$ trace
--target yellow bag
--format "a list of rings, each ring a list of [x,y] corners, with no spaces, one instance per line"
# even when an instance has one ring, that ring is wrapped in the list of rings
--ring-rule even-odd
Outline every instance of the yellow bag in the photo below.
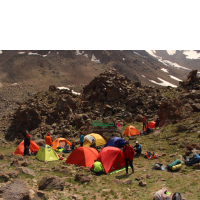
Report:
[[[174,171],[180,169],[182,166],[182,164],[177,164],[179,165],[172,166],[172,170]]]

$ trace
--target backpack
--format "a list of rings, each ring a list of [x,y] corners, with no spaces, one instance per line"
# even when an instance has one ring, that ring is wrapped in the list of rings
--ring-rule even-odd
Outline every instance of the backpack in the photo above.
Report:
[[[175,192],[172,197],[172,200],[182,200],[181,194],[177,192]]]

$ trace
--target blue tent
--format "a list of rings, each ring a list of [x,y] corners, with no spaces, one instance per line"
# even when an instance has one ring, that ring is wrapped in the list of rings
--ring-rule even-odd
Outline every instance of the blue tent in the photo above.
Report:
[[[124,147],[126,141],[123,139],[119,137],[114,137],[112,138],[108,141],[104,147],[110,146],[122,148]]]

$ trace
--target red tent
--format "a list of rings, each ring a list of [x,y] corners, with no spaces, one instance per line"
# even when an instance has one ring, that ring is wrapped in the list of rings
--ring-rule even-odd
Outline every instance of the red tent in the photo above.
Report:
[[[155,121],[151,121],[149,122],[149,126],[151,129],[155,128],[156,121],[155,123]],[[147,128],[146,127],[144,131],[146,131]]]
[[[19,155],[24,155],[24,139],[18,146],[14,153],[12,154]],[[35,141],[30,140],[29,152],[34,152],[36,149],[38,152],[39,148],[38,145],[34,142]]]
[[[106,173],[110,173],[111,172],[122,168],[126,166],[125,165],[122,151],[118,148],[117,147],[113,147],[107,146],[109,147],[104,147],[99,154],[97,158],[97,160],[101,162],[103,166]]]
[[[84,147],[80,147],[76,149],[72,151],[72,152],[67,159],[65,163],[71,164],[75,164],[81,166],[89,167],[93,164],[96,159],[98,155],[98,151],[97,150],[93,148]]]

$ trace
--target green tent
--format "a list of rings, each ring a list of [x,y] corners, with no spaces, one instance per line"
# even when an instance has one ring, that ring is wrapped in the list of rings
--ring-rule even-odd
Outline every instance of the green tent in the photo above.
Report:
[[[48,145],[44,145],[41,147],[40,148],[36,156],[37,159],[41,161],[52,161],[59,160],[59,158],[55,151],[51,148],[52,147]]]

